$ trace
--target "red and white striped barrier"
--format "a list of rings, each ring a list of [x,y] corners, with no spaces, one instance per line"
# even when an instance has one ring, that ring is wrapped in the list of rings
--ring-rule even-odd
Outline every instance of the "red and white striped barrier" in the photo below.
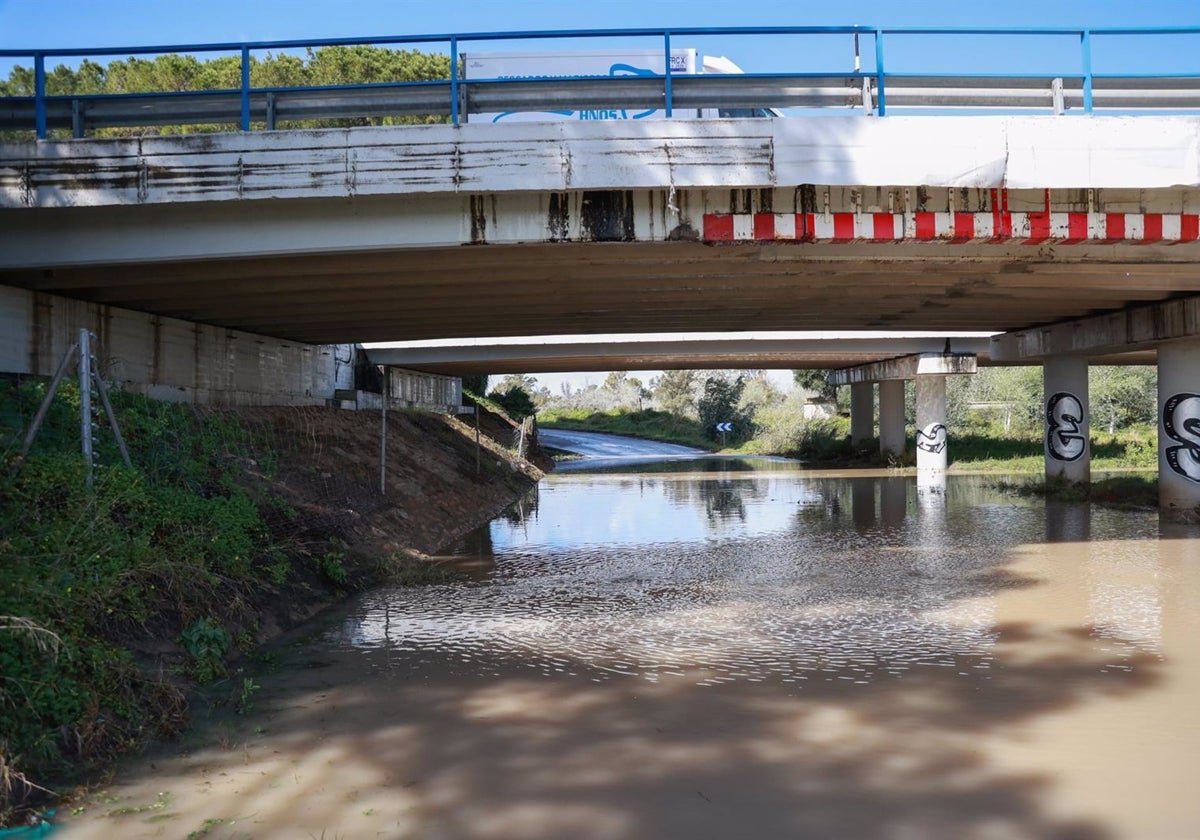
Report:
[[[980,241],[997,243],[1017,241],[1024,244],[1102,242],[1177,243],[1197,241],[1200,236],[1200,214],[1049,212],[919,212],[907,214],[891,213],[705,214],[703,240],[710,242],[765,242],[769,241],[830,242],[870,241],[880,242],[925,241],[967,242]]]

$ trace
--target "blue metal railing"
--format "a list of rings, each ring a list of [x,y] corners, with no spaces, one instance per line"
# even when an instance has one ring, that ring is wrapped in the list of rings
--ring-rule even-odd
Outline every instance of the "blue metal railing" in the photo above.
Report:
[[[1079,40],[1078,72],[1057,74],[1081,85],[1083,113],[1092,114],[1096,106],[1096,82],[1141,80],[1152,86],[1155,80],[1194,81],[1200,93],[1200,59],[1195,70],[1184,73],[1132,74],[1095,74],[1094,47],[1096,40],[1122,37],[1200,36],[1200,27],[1075,29],[1049,28],[940,29],[934,28],[880,28],[863,26],[696,27],[672,29],[618,29],[457,33],[410,36],[262,41],[150,46],[21,50],[0,48],[0,59],[33,59],[33,96],[0,97],[0,106],[9,116],[2,126],[10,129],[28,113],[37,138],[45,138],[50,130],[52,106],[60,125],[65,102],[78,115],[81,102],[134,102],[141,94],[47,94],[47,62],[59,59],[176,54],[237,54],[240,58],[240,85],[238,89],[155,93],[156,97],[236,96],[240,107],[234,120],[243,132],[251,130],[258,98],[270,94],[361,90],[366,87],[411,90],[427,82],[388,82],[371,85],[351,84],[330,86],[252,87],[251,71],[254,53],[343,46],[414,47],[431,44],[446,44],[449,58],[448,99],[439,109],[456,125],[464,118],[463,93],[468,84],[500,86],[506,79],[464,79],[458,66],[463,43],[478,43],[614,39],[660,39],[667,62],[667,72],[652,77],[661,80],[662,109],[669,118],[675,109],[677,81],[669,70],[672,45],[690,38],[757,36],[762,37],[852,35],[856,42],[856,65],[854,71],[834,70],[827,73],[748,73],[737,78],[764,81],[791,79],[837,77],[861,84],[873,84],[874,113],[882,117],[889,112],[889,90],[900,90],[906,79],[927,78],[931,75],[887,71],[885,64],[885,43],[902,39],[961,39],[976,36],[1036,38],[1050,36]],[[865,70],[857,66],[857,38],[873,38],[874,66]],[[985,77],[991,81],[1028,80],[1029,76],[998,74]],[[971,74],[941,74],[939,78],[971,79]]]

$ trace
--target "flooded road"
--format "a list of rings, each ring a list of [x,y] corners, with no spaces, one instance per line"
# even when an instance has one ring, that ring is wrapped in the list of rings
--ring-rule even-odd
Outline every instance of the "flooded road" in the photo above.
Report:
[[[70,837],[208,837],[619,838],[1187,838],[1200,836],[1200,532],[1159,522],[1156,513],[1056,505],[999,495],[981,477],[950,477],[945,495],[918,495],[912,479],[888,473],[814,473],[787,462],[701,459],[550,476],[529,498],[458,547],[452,560],[471,572],[468,582],[371,591],[276,653],[276,667],[259,674],[248,713],[215,718],[192,738],[126,770],[63,835]]]

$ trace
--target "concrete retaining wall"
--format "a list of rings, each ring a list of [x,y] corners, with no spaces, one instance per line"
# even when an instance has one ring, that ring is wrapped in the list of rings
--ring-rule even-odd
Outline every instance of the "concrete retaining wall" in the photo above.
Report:
[[[399,368],[389,367],[387,371],[392,405],[397,403],[414,407],[438,406],[451,413],[456,413],[462,402],[462,388],[461,379],[412,371]]]
[[[460,378],[392,367],[387,367],[390,391],[389,408],[410,409],[449,414],[472,413],[473,409],[462,405],[462,383]],[[360,390],[353,391],[338,390],[337,396],[340,407],[351,410],[380,410],[383,405],[383,394],[373,391]]]
[[[220,405],[275,405],[324,404],[337,389],[354,388],[354,345],[310,345],[92,303],[0,285],[0,372],[52,376],[65,351],[76,339],[79,328],[88,327],[98,338],[97,356],[103,375],[123,389],[170,401]]]

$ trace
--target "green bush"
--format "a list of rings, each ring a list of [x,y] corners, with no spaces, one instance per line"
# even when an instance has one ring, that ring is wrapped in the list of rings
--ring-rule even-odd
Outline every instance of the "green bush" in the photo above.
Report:
[[[517,386],[504,392],[492,391],[487,398],[500,406],[508,416],[516,420],[522,420],[536,413],[536,407],[529,393],[523,387]]]
[[[286,574],[286,559],[274,545],[254,499],[238,485],[238,457],[259,446],[234,415],[218,412],[199,415],[189,408],[116,392],[111,396],[134,466],[123,465],[105,419],[97,433],[94,489],[87,489],[78,438],[78,390],[65,382],[27,459],[18,458],[26,426],[46,391],[46,380],[0,378],[0,601],[0,637],[0,729],[4,743],[0,764],[32,779],[74,768],[122,748],[155,720],[177,719],[181,706],[179,692],[137,669],[124,642],[149,632],[178,638],[191,657],[191,674],[201,683],[223,674],[229,634],[206,613],[231,610],[239,582]],[[0,823],[14,803],[0,787]]]
[[[197,682],[203,684],[225,674],[224,658],[231,645],[231,639],[228,633],[220,624],[203,617],[193,622],[181,633],[180,642],[193,660],[192,672]]]
[[[329,551],[320,559],[320,568],[325,577],[338,586],[344,586],[348,579],[348,573],[344,565],[344,554],[339,551]]]

